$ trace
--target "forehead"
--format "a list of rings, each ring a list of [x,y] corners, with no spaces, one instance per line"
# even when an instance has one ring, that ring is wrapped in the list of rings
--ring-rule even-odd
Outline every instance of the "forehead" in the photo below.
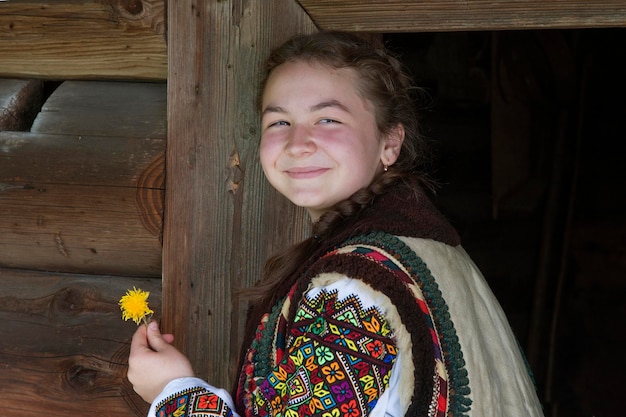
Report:
[[[353,70],[341,68],[339,69],[318,63],[305,61],[288,61],[275,68],[270,74],[266,85],[266,89],[285,83],[313,81],[317,82],[334,83],[352,83],[353,74]]]
[[[267,80],[263,93],[263,107],[269,102],[282,101],[294,96],[302,100],[309,98],[314,99],[324,96],[324,100],[335,99],[339,101],[358,100],[367,108],[371,108],[370,102],[362,95],[358,86],[358,74],[353,68],[335,68],[318,62],[298,61],[291,61],[281,64],[272,71]]]

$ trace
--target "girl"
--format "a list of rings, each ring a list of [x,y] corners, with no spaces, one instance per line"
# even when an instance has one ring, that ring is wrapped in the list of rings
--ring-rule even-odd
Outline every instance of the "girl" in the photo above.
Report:
[[[523,358],[501,308],[480,273],[460,245],[458,234],[430,203],[422,189],[430,183],[421,171],[426,154],[410,96],[411,84],[395,58],[355,36],[341,33],[326,32],[293,38],[271,54],[262,91],[262,135],[259,155],[268,182],[295,204],[306,208],[313,222],[312,237],[268,260],[258,292],[263,292],[252,313],[242,351],[239,379],[232,395],[195,377],[189,361],[171,345],[173,335],[161,335],[156,322],[138,329],[132,340],[128,377],[137,392],[151,404],[150,416],[309,416],[542,416],[541,408]]]

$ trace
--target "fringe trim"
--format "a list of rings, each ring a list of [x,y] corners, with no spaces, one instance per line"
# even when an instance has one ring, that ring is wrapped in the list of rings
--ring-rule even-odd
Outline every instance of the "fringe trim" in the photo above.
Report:
[[[273,307],[271,312],[268,317],[261,332],[261,337],[253,341],[252,348],[255,349],[253,363],[255,364],[254,375],[254,379],[267,377],[275,365],[272,353],[275,352],[274,345],[276,333],[276,329],[279,319],[284,300],[283,299]]]

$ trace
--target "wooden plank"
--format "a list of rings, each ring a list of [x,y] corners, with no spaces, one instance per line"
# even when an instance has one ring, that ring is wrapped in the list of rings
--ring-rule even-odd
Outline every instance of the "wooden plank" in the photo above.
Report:
[[[59,0],[54,2],[30,0],[0,2],[0,77],[28,77],[48,79],[122,79],[165,80],[167,76],[167,55],[165,37],[165,0],[145,0],[127,1],[105,0]]]
[[[18,268],[71,272],[140,276],[161,276],[161,232],[164,190],[164,139],[109,138],[86,136],[45,135],[22,132],[0,132],[0,266]]]
[[[66,81],[59,86],[44,104],[31,129],[31,132],[68,135],[89,135],[119,137],[165,138],[167,121],[167,92],[165,83],[109,82],[85,81]]]
[[[43,83],[39,80],[0,79],[0,131],[7,130],[20,131],[29,130],[32,122],[43,102]]]
[[[315,27],[302,9],[292,0],[196,2],[192,0],[170,0],[168,6],[169,28],[168,132],[166,204],[163,263],[164,329],[177,335],[177,346],[187,353],[199,374],[214,384],[230,388],[233,368],[237,361],[245,306],[234,296],[234,290],[241,285],[248,285],[258,279],[264,259],[274,249],[302,237],[307,227],[303,215],[285,227],[285,219],[299,214],[283,199],[276,198],[265,182],[258,160],[259,120],[255,104],[257,84],[261,75],[261,66],[270,49],[296,32],[311,32]]]
[[[321,29],[388,33],[395,32],[471,31],[528,29],[626,27],[626,3],[622,0],[528,0],[522,1],[500,0],[342,0],[297,0],[317,25]]]
[[[130,339],[136,328],[135,323],[123,321],[117,303],[126,290],[134,286],[150,292],[149,304],[159,317],[161,309],[160,280],[122,277],[100,277],[20,271],[0,269],[0,366],[0,383],[3,401],[0,412],[4,417],[68,416],[96,415],[100,416],[127,415],[146,416],[148,406],[135,394],[126,378]]]

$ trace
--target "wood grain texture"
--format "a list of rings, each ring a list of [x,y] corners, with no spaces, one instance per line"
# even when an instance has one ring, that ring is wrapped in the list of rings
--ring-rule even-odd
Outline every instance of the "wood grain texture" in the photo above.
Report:
[[[431,1],[415,0],[297,0],[319,28],[339,30],[388,33],[393,32],[467,31],[480,30],[504,30],[562,28],[626,27],[626,5],[623,0],[528,0],[524,1],[498,0],[437,0]]]
[[[167,133],[167,92],[165,83],[97,81],[64,81],[53,93],[43,105],[31,128],[31,132],[66,135],[90,135],[135,138],[165,138]]]
[[[142,217],[147,216],[159,218],[161,213],[140,213],[135,205],[136,189],[116,187],[30,183],[24,186],[10,186],[0,193],[0,266],[4,267],[66,272],[158,277],[161,272],[161,250],[160,239],[143,226]]]
[[[30,0],[0,2],[0,77],[26,77],[56,79],[122,79],[165,80],[167,76],[167,51],[165,39],[165,0],[60,0],[53,2]]]
[[[135,286],[150,292],[149,303],[158,316],[161,310],[160,280],[122,277],[104,277],[30,272],[0,269],[0,383],[3,401],[0,407],[0,416],[9,417],[68,416],[114,416],[127,415],[146,416],[147,404],[135,394],[126,377],[130,339],[137,326],[131,321],[123,322],[117,302],[126,290]]]
[[[200,375],[216,385],[229,388],[234,364],[237,360],[245,307],[239,304],[234,292],[237,287],[249,285],[258,279],[264,259],[275,248],[296,240],[306,232],[306,223],[288,203],[269,191],[258,162],[259,121],[255,105],[257,84],[261,76],[261,64],[271,48],[294,33],[314,30],[313,24],[296,2],[291,0],[196,2],[189,0],[171,0],[168,5],[169,30],[168,131],[166,205],[163,261],[164,329],[177,335],[177,344],[190,358]]]
[[[166,84],[70,81],[62,84],[50,97],[35,120],[32,129],[37,132],[0,132],[0,266],[27,269],[81,273],[157,277],[161,275],[161,252],[165,176]]]
[[[166,142],[162,139],[142,139],[62,136],[15,132],[0,132],[0,266],[18,268],[71,272],[141,276],[161,276],[161,231],[164,191],[164,166],[163,153]]]

